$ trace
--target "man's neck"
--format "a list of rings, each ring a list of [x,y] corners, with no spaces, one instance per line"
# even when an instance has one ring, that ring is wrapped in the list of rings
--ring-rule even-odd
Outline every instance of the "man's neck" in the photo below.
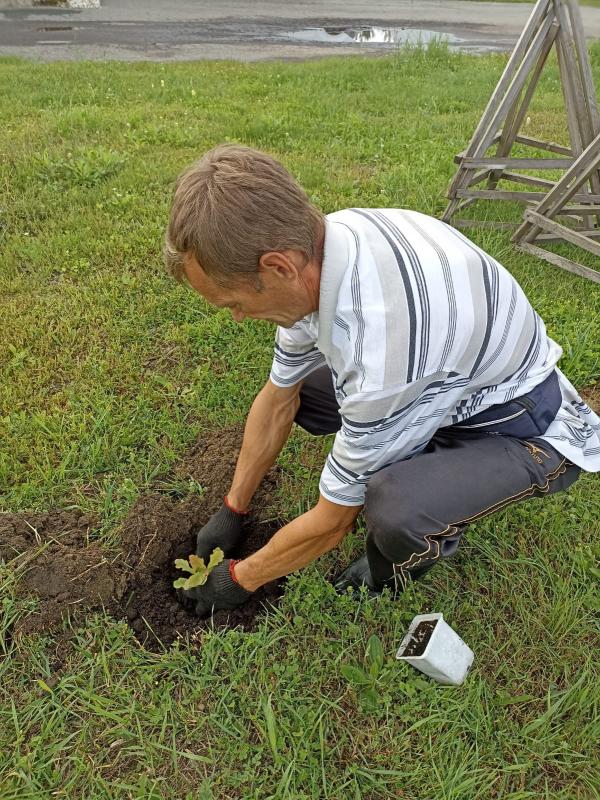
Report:
[[[321,276],[324,252],[325,226],[323,225],[320,231],[315,256],[307,264],[303,272],[303,278],[306,289],[312,302],[311,312],[315,312],[319,310],[320,290]]]

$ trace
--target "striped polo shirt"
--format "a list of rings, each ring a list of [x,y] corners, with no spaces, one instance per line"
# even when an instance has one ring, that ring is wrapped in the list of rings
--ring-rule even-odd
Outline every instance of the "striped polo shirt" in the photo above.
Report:
[[[287,329],[278,327],[270,380],[279,387],[290,387],[324,364],[330,368],[342,423],[321,475],[320,491],[328,500],[341,505],[362,505],[368,479],[380,469],[421,452],[439,428],[458,423],[494,405],[523,396],[551,374],[563,350],[546,335],[545,325],[509,272],[457,230],[443,222],[417,212],[397,209],[346,209],[327,216],[318,310]],[[543,437],[572,462],[589,471],[600,471],[600,421],[558,370],[563,401],[556,418]]]

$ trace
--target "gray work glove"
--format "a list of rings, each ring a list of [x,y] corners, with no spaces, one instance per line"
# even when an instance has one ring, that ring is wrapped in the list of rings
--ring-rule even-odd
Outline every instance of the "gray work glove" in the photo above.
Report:
[[[178,597],[184,606],[200,618],[206,617],[219,610],[232,610],[243,604],[253,593],[245,589],[231,577],[230,568],[231,560],[226,559],[212,570],[205,584],[188,590],[179,590]]]
[[[204,559],[207,564],[213,550],[218,547],[222,549],[226,557],[232,554],[242,537],[242,530],[245,514],[233,510],[224,503],[220,510],[212,516],[209,520],[197,533],[196,555]]]

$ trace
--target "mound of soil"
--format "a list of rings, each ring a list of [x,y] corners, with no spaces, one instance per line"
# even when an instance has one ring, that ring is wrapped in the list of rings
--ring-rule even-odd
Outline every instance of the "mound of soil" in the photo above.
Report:
[[[192,478],[205,488],[204,494],[180,500],[158,493],[149,493],[138,498],[122,524],[120,534],[121,552],[108,551],[90,536],[99,524],[97,520],[76,510],[27,515],[0,514],[0,560],[13,560],[20,577],[18,588],[20,595],[36,597],[39,601],[37,610],[16,623],[14,634],[51,630],[66,615],[76,618],[86,612],[104,608],[117,618],[125,619],[145,646],[153,649],[171,644],[176,638],[189,634],[197,639],[206,628],[240,626],[248,631],[257,624],[257,617],[266,604],[275,604],[282,593],[283,579],[263,587],[242,607],[232,612],[218,612],[209,620],[200,620],[183,609],[177,600],[172,584],[179,575],[174,566],[175,558],[189,556],[195,549],[194,534],[219,507],[231,481],[242,439],[242,430],[236,426],[202,437],[187,454],[176,470],[177,477]],[[273,496],[278,474],[272,469],[257,492],[253,505],[261,514],[250,515],[245,523],[246,537],[236,557],[243,557],[263,546],[282,524],[273,513]]]
[[[76,510],[26,516],[5,514],[0,516],[0,559],[8,561],[14,559],[15,567],[22,576],[19,582],[19,592],[27,596],[32,595],[39,599],[39,610],[23,620],[22,628],[28,632],[47,631],[64,617],[91,607],[108,606],[124,592],[125,576],[112,562],[110,555],[96,542],[90,540],[90,534],[97,525],[97,520]]]

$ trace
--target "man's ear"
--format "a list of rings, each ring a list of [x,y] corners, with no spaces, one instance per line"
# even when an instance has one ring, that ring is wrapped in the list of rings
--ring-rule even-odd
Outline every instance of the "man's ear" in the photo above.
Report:
[[[261,256],[259,260],[259,273],[270,273],[275,276],[285,279],[296,279],[300,271],[299,267],[290,251],[268,251]]]

